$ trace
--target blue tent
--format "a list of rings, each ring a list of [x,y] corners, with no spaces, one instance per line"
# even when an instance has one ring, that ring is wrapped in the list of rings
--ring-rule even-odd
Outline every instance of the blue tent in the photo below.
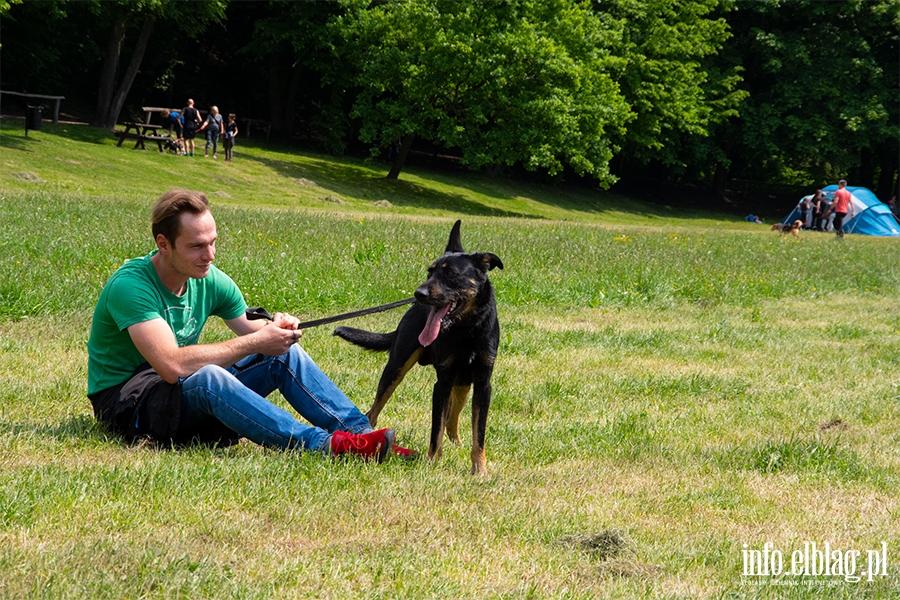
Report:
[[[881,236],[900,237],[900,223],[895,219],[888,206],[877,199],[875,195],[867,188],[849,186],[845,189],[851,192],[853,206],[855,213],[855,217],[845,220],[843,229],[845,233],[855,233],[867,235]],[[799,206],[780,222],[787,223],[800,219]],[[838,190],[838,185],[831,185],[821,189],[829,199],[833,198],[834,192]]]

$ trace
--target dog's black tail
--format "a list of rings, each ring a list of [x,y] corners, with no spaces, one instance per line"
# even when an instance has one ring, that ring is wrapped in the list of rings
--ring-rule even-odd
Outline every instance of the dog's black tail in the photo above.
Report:
[[[396,336],[396,331],[388,334],[376,333],[350,327],[342,326],[334,330],[333,334],[347,341],[371,351],[383,352],[389,350]]]

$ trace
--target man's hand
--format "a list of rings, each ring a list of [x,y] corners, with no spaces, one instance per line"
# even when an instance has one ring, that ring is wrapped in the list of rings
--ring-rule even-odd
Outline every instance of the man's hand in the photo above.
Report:
[[[286,329],[297,330],[299,331],[300,320],[297,318],[287,313],[275,313],[272,320],[272,324]]]
[[[284,354],[295,343],[302,337],[302,331],[299,327],[300,320],[286,313],[275,313],[272,321],[266,323],[254,333],[250,334],[254,339],[254,346],[257,346],[257,353],[273,356]]]

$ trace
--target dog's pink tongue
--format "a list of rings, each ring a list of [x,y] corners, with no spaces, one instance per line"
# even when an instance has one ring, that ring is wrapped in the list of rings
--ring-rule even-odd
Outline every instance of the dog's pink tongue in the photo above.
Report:
[[[449,312],[450,304],[443,307],[432,307],[423,331],[419,334],[418,341],[423,347],[427,347],[435,341],[439,333],[442,318]]]

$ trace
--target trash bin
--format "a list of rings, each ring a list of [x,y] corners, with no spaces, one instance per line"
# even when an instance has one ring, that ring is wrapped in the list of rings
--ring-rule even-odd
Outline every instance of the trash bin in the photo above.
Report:
[[[43,107],[41,106],[31,106],[27,106],[26,123],[26,130],[41,130],[41,123]]]

